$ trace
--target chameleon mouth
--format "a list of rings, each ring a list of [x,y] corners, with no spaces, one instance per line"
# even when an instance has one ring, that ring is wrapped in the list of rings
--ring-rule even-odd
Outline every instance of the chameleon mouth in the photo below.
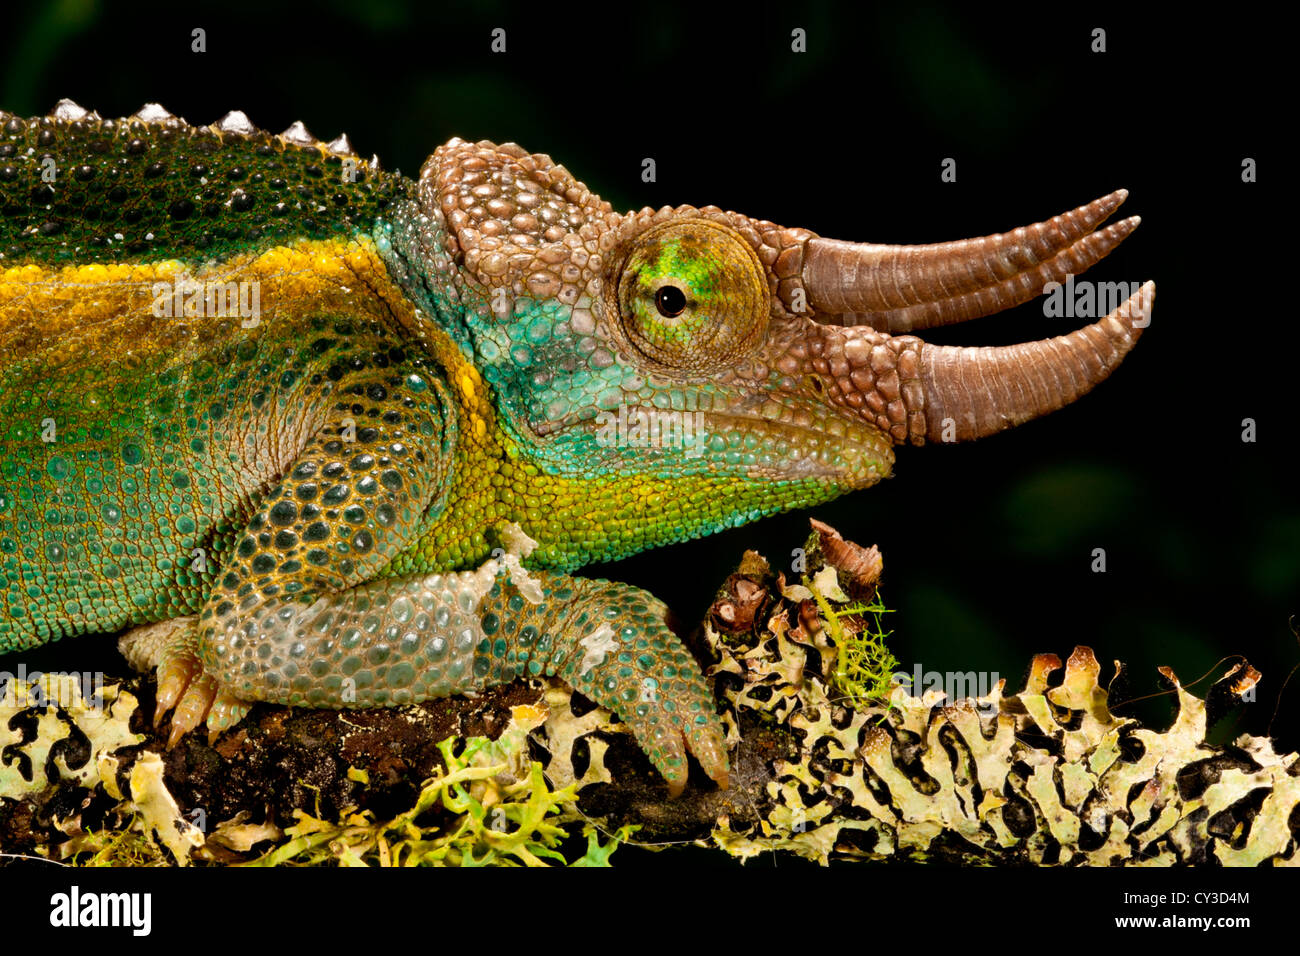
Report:
[[[851,487],[865,487],[889,475],[895,458],[889,438],[870,424],[834,408],[799,400],[766,398],[755,408],[736,407],[723,410],[669,410],[647,405],[625,405],[591,419],[572,416],[562,421],[533,424],[535,434],[555,437],[564,432],[593,436],[611,466],[615,467],[630,452],[651,460],[658,456],[688,470],[694,462],[714,472],[733,468],[747,476],[774,479],[820,479]]]

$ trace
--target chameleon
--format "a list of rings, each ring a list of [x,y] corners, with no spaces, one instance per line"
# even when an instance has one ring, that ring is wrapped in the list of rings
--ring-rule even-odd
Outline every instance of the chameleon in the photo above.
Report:
[[[674,795],[682,792],[694,761],[722,789],[730,783],[727,738],[703,669],[665,622],[666,605],[638,587],[575,575],[577,569],[827,501],[890,476],[896,446],[976,440],[1053,411],[1089,392],[1121,362],[1150,321],[1153,282],[1094,323],[1055,338],[1000,347],[929,345],[912,333],[1004,310],[1095,264],[1134,231],[1137,216],[1101,227],[1128,195],[1123,189],[1039,224],[967,241],[908,246],[839,241],[706,205],[617,212],[548,156],[513,145],[453,140],[437,148],[414,179],[359,158],[345,135],[325,143],[297,123],[275,136],[234,110],[210,126],[192,125],[155,104],[113,120],[64,100],[46,117],[0,116],[0,653],[18,652],[74,635],[114,633],[132,664],[157,671],[157,725],[171,715],[168,746],[201,727],[215,740],[259,701],[318,708],[395,706],[469,692],[525,677],[556,677],[620,717]]]

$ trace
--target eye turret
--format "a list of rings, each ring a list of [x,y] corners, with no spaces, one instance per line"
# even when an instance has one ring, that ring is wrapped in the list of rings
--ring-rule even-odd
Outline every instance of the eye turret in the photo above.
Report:
[[[706,220],[695,219],[663,224],[642,235],[627,260],[618,281],[618,300],[624,331],[632,346],[647,358],[671,369],[688,370],[725,366],[746,354],[761,340],[769,315],[769,294],[763,269],[752,248],[729,228]]]

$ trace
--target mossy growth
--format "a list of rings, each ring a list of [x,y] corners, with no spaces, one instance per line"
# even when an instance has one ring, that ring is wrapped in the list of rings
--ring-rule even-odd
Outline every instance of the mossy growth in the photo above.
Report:
[[[560,850],[570,831],[559,824],[576,818],[576,786],[550,790],[540,764],[532,761],[521,780],[511,776],[510,758],[496,742],[474,736],[462,741],[452,737],[438,744],[447,768],[425,783],[413,807],[391,819],[378,822],[369,811],[343,810],[335,822],[295,809],[296,823],[285,830],[287,840],[244,866],[305,866],[335,863],[346,866],[544,866],[548,865],[607,866],[612,853],[637,828],[623,826],[602,843],[599,832],[589,823],[584,824],[586,851],[570,860]]]
[[[868,600],[834,606],[815,580],[805,577],[804,582],[818,605],[821,620],[836,649],[835,665],[830,677],[832,688],[842,701],[857,710],[873,703],[889,707],[892,692],[897,685],[894,679],[901,665],[885,643],[893,631],[884,629],[882,616],[893,612],[884,604],[878,588]]]
[[[83,868],[171,866],[173,862],[148,827],[141,814],[133,813],[128,816],[124,825],[118,828],[107,827],[95,830],[87,830],[78,834],[59,848],[66,855],[65,862]]]

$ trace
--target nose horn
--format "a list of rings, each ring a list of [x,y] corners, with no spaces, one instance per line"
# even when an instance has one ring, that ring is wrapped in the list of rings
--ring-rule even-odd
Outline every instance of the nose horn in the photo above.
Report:
[[[1155,283],[1149,282],[1102,320],[1061,337],[1007,346],[982,348],[922,345],[918,372],[925,392],[926,438],[931,441],[965,441],[984,437],[1057,410],[1087,393],[1116,369],[1149,323],[1155,292]]]

